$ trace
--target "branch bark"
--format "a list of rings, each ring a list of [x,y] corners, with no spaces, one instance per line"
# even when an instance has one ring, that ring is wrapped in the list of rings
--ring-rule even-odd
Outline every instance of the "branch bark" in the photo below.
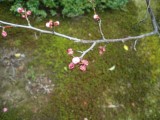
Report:
[[[151,21],[153,26],[153,31],[152,31],[148,33],[143,34],[136,36],[129,36],[124,38],[112,39],[106,39],[104,36],[101,26],[101,21],[98,23],[99,27],[100,33],[102,37],[101,39],[93,40],[82,39],[70,36],[53,31],[45,30],[41,29],[31,26],[29,21],[27,18],[28,23],[28,27],[27,25],[14,24],[14,23],[7,22],[0,20],[1,25],[0,27],[2,28],[5,26],[1,26],[4,25],[9,25],[9,26],[22,28],[29,29],[40,32],[41,33],[50,34],[65,38],[72,41],[80,43],[91,44],[92,44],[90,48],[88,49],[83,53],[82,53],[81,57],[82,57],[92,49],[94,48],[96,44],[101,43],[105,43],[122,42],[131,40],[135,40],[143,38],[154,35],[159,34],[159,33],[158,29],[159,30],[157,22],[154,14],[151,8],[150,4],[151,0],[146,0],[147,9],[150,16]]]

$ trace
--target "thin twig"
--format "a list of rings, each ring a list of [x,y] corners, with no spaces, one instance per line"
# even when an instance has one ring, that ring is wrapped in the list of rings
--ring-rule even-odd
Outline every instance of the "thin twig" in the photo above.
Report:
[[[86,51],[83,51],[83,54],[79,57],[82,58],[90,51],[93,50],[94,46],[95,48],[96,42],[95,42],[91,45],[90,49],[89,47]]]
[[[137,51],[136,47],[137,43],[138,40],[135,40],[134,45],[134,50]]]
[[[98,22],[100,34],[101,34],[103,40],[105,40],[105,39],[102,29],[101,18]]]

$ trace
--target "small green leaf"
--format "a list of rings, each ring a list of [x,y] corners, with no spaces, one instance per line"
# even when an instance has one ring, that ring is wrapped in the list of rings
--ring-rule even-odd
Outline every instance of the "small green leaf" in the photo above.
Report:
[[[64,70],[67,71],[68,71],[67,67],[64,67]]]

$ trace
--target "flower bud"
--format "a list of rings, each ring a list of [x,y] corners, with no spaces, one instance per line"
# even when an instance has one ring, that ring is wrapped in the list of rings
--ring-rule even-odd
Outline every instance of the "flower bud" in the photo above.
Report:
[[[82,71],[86,71],[86,65],[80,65],[80,68],[78,68]]]
[[[24,9],[19,7],[17,10],[18,13],[23,13],[24,11]]]
[[[70,70],[74,69],[75,65],[75,64],[71,62],[68,66]]]
[[[31,15],[32,12],[29,10],[25,13],[28,15]]]
[[[26,18],[26,14],[25,16],[23,13],[22,18]]]
[[[52,28],[53,24],[53,21],[51,19],[50,21],[46,23],[46,27]]]
[[[105,46],[99,46],[99,54],[101,55],[106,51]]]
[[[4,37],[8,36],[7,35],[7,32],[6,31],[2,31],[1,35]]]
[[[80,62],[80,58],[79,57],[75,57],[72,59],[72,63],[77,64]]]
[[[5,107],[4,109],[3,107],[3,112],[7,112],[8,110],[9,109]]]
[[[73,52],[72,48],[69,48],[67,51],[68,55],[73,55],[74,51]]]
[[[59,26],[60,24],[60,22],[59,21],[55,21],[53,24],[55,25],[53,26]]]
[[[100,17],[96,14],[93,16],[94,20],[99,21],[100,19]]]
[[[86,60],[81,60],[81,63],[86,66],[88,66],[89,62]]]

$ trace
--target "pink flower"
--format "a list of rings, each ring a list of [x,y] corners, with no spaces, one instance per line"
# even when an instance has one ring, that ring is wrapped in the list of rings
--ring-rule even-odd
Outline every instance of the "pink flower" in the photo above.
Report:
[[[103,51],[99,51],[99,54],[102,55],[103,53]]]
[[[80,65],[80,70],[82,71],[86,71],[86,65]]]
[[[89,62],[86,60],[81,60],[81,63],[86,66],[88,66]]]
[[[103,51],[104,53],[106,51],[105,46],[99,46],[99,50]]]
[[[8,110],[9,109],[5,107],[4,109],[3,107],[3,112],[7,112]]]
[[[94,14],[93,18],[95,19],[93,20],[99,21],[100,19],[100,17],[96,14]]]
[[[71,62],[68,66],[70,70],[74,69],[75,65],[75,64]]]
[[[24,11],[24,9],[19,7],[17,10],[18,13],[23,13]]]
[[[105,46],[99,46],[99,54],[101,55],[106,51]]]
[[[72,48],[69,48],[67,51],[68,55],[73,55],[74,51],[73,52]]]
[[[50,27],[50,23],[48,21],[46,24],[46,27]]]
[[[55,21],[53,24],[55,25],[53,26],[59,26],[60,24],[60,22],[59,21]]]
[[[72,61],[74,64],[78,64],[80,62],[80,58],[78,57],[74,57],[72,60]]]
[[[26,15],[22,15],[22,18],[26,18]]]
[[[29,10],[25,13],[28,15],[31,15],[32,12]]]
[[[6,31],[2,31],[1,35],[4,37],[8,36],[7,35],[7,32]]]
[[[50,21],[46,23],[46,27],[52,28],[53,24],[53,21],[51,19]]]

